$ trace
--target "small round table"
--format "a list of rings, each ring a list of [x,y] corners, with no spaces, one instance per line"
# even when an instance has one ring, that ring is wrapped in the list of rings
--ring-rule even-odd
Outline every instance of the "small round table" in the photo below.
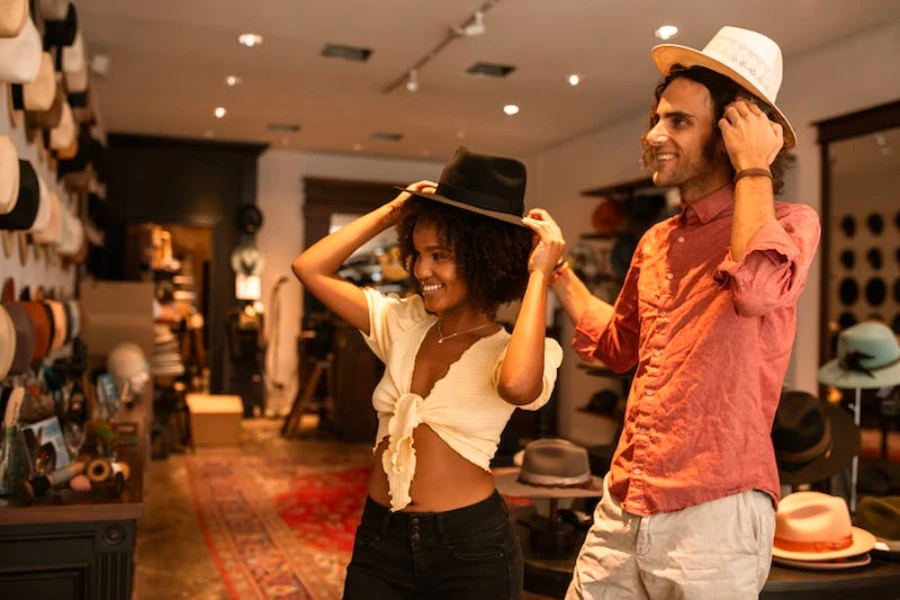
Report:
[[[900,561],[893,562],[875,553],[871,565],[857,569],[841,571],[807,571],[773,565],[760,598],[767,600],[785,599],[796,600],[846,600],[851,599],[872,600],[900,600]],[[517,529],[522,545],[524,561],[524,587],[526,591],[556,598],[564,597],[573,573],[578,547],[575,548],[571,556],[563,558],[547,558],[534,555],[529,546],[529,530],[521,524],[521,518],[533,512],[531,507],[515,512]]]

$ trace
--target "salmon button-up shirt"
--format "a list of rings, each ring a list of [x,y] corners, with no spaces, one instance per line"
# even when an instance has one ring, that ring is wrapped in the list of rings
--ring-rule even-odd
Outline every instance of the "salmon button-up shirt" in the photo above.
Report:
[[[770,433],[795,335],[797,303],[820,238],[819,217],[808,205],[775,203],[776,218],[759,229],[752,237],[742,259],[735,262],[729,250],[734,206],[734,186],[728,185],[650,229],[641,239],[613,309],[595,299],[577,325],[573,346],[584,359],[599,359],[615,371],[625,371],[638,364],[626,408],[624,428],[611,464],[609,488],[627,512],[642,516],[678,510],[754,488],[779,501],[779,479]]]

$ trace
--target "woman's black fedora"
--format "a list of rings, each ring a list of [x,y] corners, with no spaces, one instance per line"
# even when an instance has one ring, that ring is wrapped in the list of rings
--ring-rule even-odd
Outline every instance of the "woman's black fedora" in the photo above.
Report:
[[[524,199],[527,176],[525,165],[516,159],[471,153],[465,146],[460,146],[442,171],[435,194],[429,194],[406,190],[410,194],[520,226],[525,227],[521,221],[524,211]]]

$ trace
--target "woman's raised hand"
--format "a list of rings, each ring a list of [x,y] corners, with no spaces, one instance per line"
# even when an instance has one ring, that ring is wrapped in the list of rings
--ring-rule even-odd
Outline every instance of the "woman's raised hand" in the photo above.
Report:
[[[549,276],[565,252],[566,243],[559,227],[547,211],[540,209],[531,209],[521,222],[535,233],[532,252],[529,258],[529,272],[539,269],[547,276]]]
[[[390,216],[390,220],[392,224],[396,224],[402,216],[402,210],[407,200],[413,196],[406,192],[400,192],[389,204],[392,208]],[[435,193],[438,184],[432,181],[427,180],[423,180],[408,185],[405,189],[421,193],[431,194]]]

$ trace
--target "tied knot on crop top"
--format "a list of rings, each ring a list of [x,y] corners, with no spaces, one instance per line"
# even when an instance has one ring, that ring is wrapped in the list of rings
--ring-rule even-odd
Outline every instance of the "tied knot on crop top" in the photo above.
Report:
[[[375,449],[386,436],[389,444],[382,457],[382,464],[388,480],[392,512],[402,510],[411,502],[410,487],[415,474],[416,460],[413,433],[418,425],[425,423],[449,446],[463,458],[487,471],[498,446],[500,435],[516,406],[504,401],[497,392],[497,382],[510,337],[505,329],[478,339],[450,366],[445,376],[437,381],[425,398],[410,391],[416,357],[426,334],[438,319],[425,310],[421,296],[412,296],[402,299],[395,295],[385,295],[371,288],[365,288],[369,313],[370,333],[363,338],[375,354],[385,365],[385,373],[373,394],[373,403],[378,415],[378,431],[375,442]],[[549,400],[563,354],[561,347],[554,339],[546,338],[542,392],[535,401],[517,408],[536,411]]]

